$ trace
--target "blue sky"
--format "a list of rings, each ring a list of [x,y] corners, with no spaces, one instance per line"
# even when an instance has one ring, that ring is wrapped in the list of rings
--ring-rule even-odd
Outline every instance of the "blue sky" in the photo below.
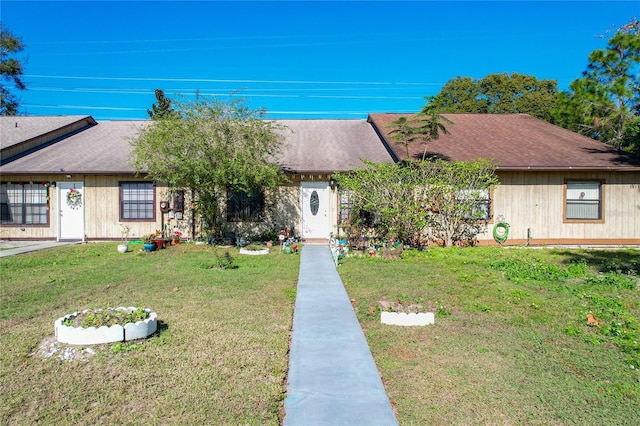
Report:
[[[150,1],[1,1],[0,15],[3,25],[25,42],[25,77],[29,90],[20,93],[24,113],[31,115],[90,115],[99,120],[148,118],[146,111],[155,100],[154,89],[162,88],[167,96],[215,95],[222,101],[233,95],[244,97],[251,108],[265,107],[270,118],[365,118],[369,112],[416,112],[425,104],[425,96],[436,95],[447,81],[460,75],[479,79],[493,73],[520,73],[557,81],[561,90],[582,73],[593,50],[606,47],[607,31],[640,15],[640,1],[532,1],[448,1],[386,2],[382,1],[328,2],[290,1],[286,2]]]

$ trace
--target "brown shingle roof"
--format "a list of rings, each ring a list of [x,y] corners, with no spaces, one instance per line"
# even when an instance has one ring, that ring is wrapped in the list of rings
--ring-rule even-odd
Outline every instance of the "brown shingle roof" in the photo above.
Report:
[[[130,140],[136,133],[141,126],[147,125],[149,121],[107,121],[70,136],[54,144],[42,148],[24,157],[20,158],[2,166],[2,173],[49,174],[64,173],[108,174],[119,173],[134,173],[134,168],[128,164],[128,159],[131,149]]]
[[[283,132],[288,143],[281,162],[289,170],[302,173],[319,172],[348,171],[362,166],[362,158],[372,161],[391,163],[393,159],[370,124],[363,120],[348,120],[315,119],[311,120],[276,120],[291,130]]]
[[[344,171],[351,170],[362,165],[361,158],[377,162],[394,162],[370,124],[363,120],[277,120],[289,129],[283,131],[286,141],[286,148],[280,162],[286,170],[302,173]],[[151,121],[106,121],[99,124],[2,166],[2,173],[39,173],[74,173],[97,174],[131,173],[135,170],[129,165],[128,160],[131,149],[130,141],[141,127],[149,125]]]
[[[91,122],[96,123],[88,116],[4,116],[0,118],[0,148],[4,149],[19,143],[44,135],[77,122],[90,119]]]
[[[428,155],[435,156],[448,160],[471,160],[481,158],[493,158],[498,165],[498,169],[531,170],[561,170],[565,169],[584,170],[597,170],[606,169],[613,170],[638,169],[640,165],[639,161],[607,145],[525,114],[442,114],[454,124],[443,123],[450,133],[446,135],[441,133],[439,139],[428,143]],[[403,116],[411,118],[412,114],[370,114],[368,119],[382,136],[397,158],[401,160],[406,158],[405,148],[389,138],[391,122]],[[414,143],[410,148],[410,157],[421,158],[424,147],[421,143]]]

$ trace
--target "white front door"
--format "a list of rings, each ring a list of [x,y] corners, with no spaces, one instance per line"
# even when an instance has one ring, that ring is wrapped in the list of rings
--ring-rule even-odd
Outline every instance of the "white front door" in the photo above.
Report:
[[[85,237],[84,222],[84,197],[83,182],[57,182],[58,194],[59,216],[58,225],[58,240],[73,240],[84,241]]]
[[[330,221],[329,200],[329,186],[328,182],[301,182],[302,224],[302,230],[301,237],[306,239],[313,238],[319,238],[328,239],[331,231]]]

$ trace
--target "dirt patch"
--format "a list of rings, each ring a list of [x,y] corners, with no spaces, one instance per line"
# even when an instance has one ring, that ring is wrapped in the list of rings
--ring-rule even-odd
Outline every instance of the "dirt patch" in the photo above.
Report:
[[[48,336],[40,342],[36,350],[28,356],[45,359],[52,358],[57,358],[66,361],[85,361],[87,360],[96,354],[96,350],[90,347],[75,346],[59,343],[54,336]]]

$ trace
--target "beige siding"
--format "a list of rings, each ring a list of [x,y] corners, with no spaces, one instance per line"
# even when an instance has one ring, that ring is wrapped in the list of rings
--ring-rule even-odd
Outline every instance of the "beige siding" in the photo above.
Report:
[[[640,244],[640,172],[503,172],[499,173],[501,184],[493,192],[493,222],[489,224],[487,232],[479,236],[480,243],[493,243],[492,230],[497,218],[501,216],[510,224],[509,244],[526,244],[529,230],[532,244],[616,244],[620,243]],[[139,180],[129,175],[116,176],[74,176],[73,180],[84,181],[84,204],[85,232],[88,240],[119,239],[121,234],[121,223],[131,226],[130,239],[136,238],[162,228],[169,216],[160,212],[159,201],[168,199],[165,186],[155,187],[155,198],[156,220],[149,222],[120,222],[119,211],[119,182]],[[563,222],[564,188],[565,180],[577,180],[582,179],[600,179],[605,181],[604,196],[604,221],[600,223],[567,223]],[[262,233],[272,228],[291,227],[297,232],[301,229],[300,194],[299,181],[295,181],[267,195],[267,203],[273,203],[263,223],[247,224],[252,233]],[[55,186],[49,189],[49,226],[1,226],[0,239],[57,239],[58,205]],[[65,179],[59,175],[49,175],[35,176],[16,175],[3,177],[2,181],[25,182],[60,181]],[[191,218],[187,211],[184,220],[168,222],[170,230],[179,225],[185,237],[191,237]],[[332,191],[331,223],[336,224],[338,211],[336,192]],[[185,206],[188,210],[190,202],[186,199]]]
[[[155,188],[155,221],[120,221],[120,190],[119,183],[123,181],[130,182],[140,180],[124,175],[122,176],[88,176],[84,177],[85,205],[85,232],[88,239],[112,239],[121,237],[121,225],[128,225],[131,229],[129,238],[136,238],[162,228],[162,214],[159,207],[159,203],[163,188],[159,186]]]
[[[119,222],[119,181],[138,181],[130,175],[116,176],[96,176],[90,175],[81,177],[74,175],[71,180],[76,181],[82,181],[84,186],[83,201],[85,234],[88,240],[115,239],[121,238],[121,223],[131,227],[130,238],[135,238],[152,232],[162,227],[162,215],[159,209],[159,196],[164,188],[156,186],[156,220],[149,222],[130,221],[132,222]],[[3,226],[0,230],[0,238],[7,239],[58,239],[58,224],[59,200],[57,200],[57,192],[55,187],[49,187],[49,226]],[[66,180],[64,176],[56,175],[27,176],[22,175],[15,175],[11,176],[3,176],[2,182],[32,181],[37,182],[46,181],[59,182]]]
[[[608,240],[615,244],[615,240],[626,241],[636,240],[640,244],[640,173],[636,172],[500,172],[499,175],[501,183],[494,191],[493,210],[495,220],[501,216],[510,224],[510,240],[526,241],[528,229],[533,242],[540,241],[562,240],[576,243],[580,240]],[[580,180],[582,179],[597,179],[605,181],[604,194],[604,221],[600,223],[565,223],[563,219],[564,196],[564,184],[566,180]],[[480,236],[479,240],[492,240],[493,223],[489,225],[488,232]]]

